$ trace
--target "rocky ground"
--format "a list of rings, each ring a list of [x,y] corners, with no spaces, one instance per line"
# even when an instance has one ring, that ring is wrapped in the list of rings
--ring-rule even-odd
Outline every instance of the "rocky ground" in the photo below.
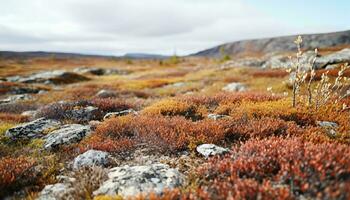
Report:
[[[340,101],[329,101],[325,106],[316,109],[307,105],[304,99],[300,99],[297,107],[292,107],[291,99],[292,89],[285,68],[290,65],[287,53],[276,53],[255,57],[234,58],[229,61],[203,58],[174,58],[162,60],[130,60],[110,58],[76,58],[72,59],[40,58],[8,58],[0,60],[0,198],[9,199],[203,199],[349,199],[350,185],[350,136],[349,109],[343,105],[349,105],[350,98],[345,98]],[[321,75],[327,71],[331,80],[336,78],[341,65],[350,61],[350,51],[346,48],[342,50],[320,50],[317,55],[315,84],[319,83]],[[314,52],[305,52],[305,63],[312,56]],[[350,71],[345,71],[342,77],[350,77]]]

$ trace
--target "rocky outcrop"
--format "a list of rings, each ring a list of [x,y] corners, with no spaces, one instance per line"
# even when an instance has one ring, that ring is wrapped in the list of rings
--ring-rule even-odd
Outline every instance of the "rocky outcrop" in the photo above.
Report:
[[[91,127],[78,124],[67,124],[69,125],[65,125],[54,131],[53,131],[44,137],[45,141],[44,146],[45,149],[50,150],[56,149],[62,145],[66,145],[78,142],[81,140],[90,133],[90,128]]]
[[[106,114],[103,119],[105,120],[111,118],[119,116],[125,116],[123,115],[133,114],[137,115],[138,114],[135,110],[131,109],[126,109],[128,110],[125,110],[117,112],[111,112]]]
[[[57,184],[47,185],[46,185],[44,189],[41,191],[37,199],[38,200],[57,200],[62,199],[64,195],[67,191],[69,188],[70,187],[66,184],[60,183],[55,183]]]
[[[221,155],[229,152],[229,149],[224,148],[213,144],[204,144],[197,146],[197,149],[196,147],[197,152],[207,158],[211,156]]]
[[[68,72],[64,70],[55,70],[53,71],[48,71],[36,73],[25,77],[17,76],[7,78],[7,81],[15,82],[28,83],[36,83],[55,84],[65,84],[72,83],[89,80],[89,78],[79,74],[71,72]]]
[[[92,119],[100,118],[98,117],[102,114],[101,113],[97,107],[89,106],[85,107],[81,107],[76,109],[66,111],[66,116],[70,119],[77,121],[81,121],[81,122],[93,120]]]
[[[16,94],[18,95],[13,95],[6,97],[8,98],[0,99],[0,104],[11,103],[13,103],[17,101],[23,100],[27,100],[31,99],[31,96],[27,94]]]
[[[110,155],[106,152],[95,150],[89,150],[82,154],[81,154],[74,159],[73,166],[74,169],[78,169],[82,167],[99,166],[106,166],[108,163],[108,155]]]
[[[230,55],[236,55],[250,53],[264,53],[292,51],[295,52],[296,50],[296,45],[293,43],[297,36],[296,35],[292,36],[288,36],[262,39],[248,40],[234,42],[221,45],[193,54],[192,56],[218,57],[222,56],[222,50],[224,50],[224,53]],[[350,45],[350,31],[346,31],[342,32],[338,32],[321,34],[316,34],[302,35],[303,39],[303,43],[301,48],[311,50],[317,48],[333,47],[340,45]]]
[[[212,114],[208,114],[207,118],[208,117],[210,119],[216,120],[231,117],[227,115]]]
[[[44,118],[40,118],[31,122],[22,124],[14,127],[6,131],[5,135],[11,139],[14,140],[26,139],[39,138],[43,136],[46,131],[49,131],[56,128],[60,126],[60,122],[53,120]]]
[[[232,82],[234,83],[227,84],[224,88],[223,86],[222,90],[232,92],[242,92],[246,90],[246,86],[244,84],[236,82]]]
[[[117,92],[110,90],[103,89],[96,93],[96,96],[100,98],[105,98],[116,97],[118,95]]]
[[[325,130],[328,135],[328,136],[333,137],[336,135],[339,125],[338,124],[334,122],[324,121],[317,121],[317,125],[321,127]]]
[[[315,65],[317,69],[324,68],[325,68],[329,65],[343,63],[350,63],[350,49],[348,48],[347,48],[340,51],[323,56],[316,59]]]
[[[120,195],[124,197],[129,197],[135,195],[141,194],[146,195],[151,192],[153,192],[156,194],[161,194],[163,190],[167,188],[171,189],[180,186],[183,182],[183,175],[175,169],[171,168],[167,165],[163,164],[151,164],[153,165],[135,166],[130,166],[116,167],[109,170],[108,176],[108,180],[103,183],[100,188],[93,193],[95,195]]]
[[[125,70],[119,69],[106,68],[92,67],[80,67],[73,70],[73,71],[77,73],[84,74],[90,74],[99,76],[102,75],[110,75],[115,74],[124,75],[129,73],[130,72]]]
[[[223,69],[235,67],[262,67],[264,65],[265,61],[263,59],[251,57],[252,58],[246,58],[236,59],[228,61],[221,65],[222,70]]]

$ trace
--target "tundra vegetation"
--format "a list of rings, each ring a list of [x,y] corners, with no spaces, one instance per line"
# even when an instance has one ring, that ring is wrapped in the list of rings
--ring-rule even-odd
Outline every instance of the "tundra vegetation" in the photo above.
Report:
[[[63,191],[62,199],[87,199],[106,200],[130,198],[135,199],[344,199],[350,199],[350,108],[349,85],[350,69],[346,63],[341,63],[329,69],[315,67],[319,54],[327,55],[333,52],[328,49],[317,49],[310,59],[303,59],[302,37],[296,39],[297,51],[296,56],[292,57],[288,68],[271,69],[240,66],[226,67],[225,63],[236,59],[233,55],[226,55],[222,48],[220,62],[216,59],[192,57],[181,58],[173,57],[168,60],[131,60],[104,58],[78,58],[60,59],[56,57],[32,58],[0,58],[0,76],[3,80],[0,84],[1,97],[0,110],[0,198],[8,197],[30,199],[38,198],[45,186],[60,183],[63,176],[76,180],[69,188]],[[141,165],[149,162],[159,162],[177,169],[184,175],[184,182],[179,186],[165,189],[160,193],[137,194],[128,197],[118,194],[98,194],[94,193],[108,177],[106,170],[115,167]],[[16,82],[6,78],[14,76],[25,76],[42,71],[63,70],[75,73],[80,66],[91,68],[98,66],[108,73],[96,75],[94,71],[81,73],[87,79],[69,84],[60,84],[44,82]],[[110,161],[102,167],[82,168],[74,171],[72,161],[79,155],[93,149],[108,153]],[[78,124],[92,129],[90,133],[69,138],[69,142],[56,141],[55,146],[48,148],[48,139],[54,133],[60,136],[61,125]],[[53,124],[40,129],[35,136],[29,134],[19,140],[16,135],[9,136],[8,130],[21,124],[43,118]],[[207,158],[200,155],[195,148],[202,144],[213,144],[229,149],[228,153]],[[237,85],[231,83],[241,83],[246,89],[237,91]],[[29,94],[14,100],[6,98],[25,94]]]

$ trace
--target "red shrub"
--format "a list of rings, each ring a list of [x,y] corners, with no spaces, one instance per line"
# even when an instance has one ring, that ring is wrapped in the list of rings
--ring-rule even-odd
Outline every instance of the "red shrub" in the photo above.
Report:
[[[179,97],[177,98],[181,101],[184,101],[190,104],[200,105],[204,105],[210,108],[211,107],[215,107],[221,104],[234,103],[238,103],[244,101],[259,102],[270,101],[274,101],[278,100],[282,98],[281,96],[274,95],[274,96],[268,93],[258,92],[234,92],[236,93],[230,92],[221,92],[212,96],[198,95],[193,95],[189,96],[187,95]]]
[[[316,72],[316,73],[314,77],[314,80],[321,80],[322,76],[323,75],[321,74],[328,73],[327,75],[331,77],[337,77],[338,75],[338,71],[339,73],[340,68],[335,68],[337,69],[323,69],[314,71]],[[343,75],[341,76],[344,77],[350,77],[350,70],[348,69],[349,70],[345,70]],[[309,77],[306,78],[309,79]]]
[[[25,157],[21,156],[21,157],[14,158],[6,157],[0,159],[0,191],[4,192],[5,193],[0,193],[0,197],[6,193],[10,192],[10,190],[19,189],[18,187],[27,183],[33,178],[32,175],[32,170],[31,170],[34,165],[34,161],[31,160]]]
[[[223,159],[212,159],[209,164],[201,169],[200,173],[206,180],[201,188],[207,191],[211,195],[219,195],[217,199],[224,199],[230,194],[234,194],[240,191],[234,186],[243,180],[253,180],[259,183],[271,182],[275,185],[274,188],[281,186],[289,188],[295,196],[301,195],[312,198],[329,199],[348,199],[350,190],[350,161],[348,158],[350,155],[350,148],[346,145],[341,145],[334,143],[313,144],[296,138],[292,139],[272,138],[263,140],[251,140],[239,147],[234,147],[231,155]],[[252,190],[250,196],[257,192]]]
[[[182,117],[147,116],[125,116],[123,117],[113,118],[104,122],[104,123],[97,127],[94,134],[101,138],[108,141],[110,140],[116,142],[129,139],[135,144],[147,144],[152,147],[161,151],[170,151],[172,152],[186,149],[190,146],[203,142],[216,143],[222,141],[225,137],[225,128],[222,122],[210,120],[206,120],[195,122],[189,121]],[[89,141],[88,144],[93,147],[93,141]]]
[[[282,69],[269,69],[267,70],[262,70],[254,71],[250,73],[253,77],[260,77],[277,78],[281,78],[286,77],[289,73]]]
[[[229,132],[228,136],[244,139],[255,138],[265,138],[273,136],[302,135],[302,129],[297,126],[294,122],[287,122],[280,119],[264,117],[260,119],[250,119],[252,120],[242,119],[235,122],[237,123],[231,123],[228,132]]]
[[[14,103],[0,104],[0,112],[7,113],[21,114],[22,112],[30,110],[37,110],[39,107],[40,106],[32,102],[16,102]]]
[[[97,98],[90,101],[88,104],[92,106],[98,107],[101,111],[106,112],[116,112],[129,109],[135,107],[135,105],[133,104],[120,99],[111,99],[107,98],[101,99]]]
[[[28,116],[21,115],[17,114],[4,113],[0,113],[0,121],[5,122],[14,122],[18,123],[27,122],[29,120]]]

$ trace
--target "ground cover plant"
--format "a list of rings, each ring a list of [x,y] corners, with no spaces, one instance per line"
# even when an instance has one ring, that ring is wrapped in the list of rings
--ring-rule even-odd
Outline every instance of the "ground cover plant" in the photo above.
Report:
[[[331,69],[318,69],[311,67],[318,60],[306,64],[301,62],[302,48],[298,48],[297,57],[300,62],[293,62],[294,68],[289,73],[284,69],[263,69],[259,67],[228,66],[238,58],[223,53],[219,59],[180,57],[158,60],[97,58],[61,59],[51,57],[20,59],[0,59],[0,66],[8,66],[8,70],[0,69],[0,79],[15,75],[22,76],[45,70],[62,69],[76,73],[78,67],[85,66],[127,72],[100,74],[83,73],[89,80],[63,85],[35,83],[0,82],[1,101],[0,106],[0,198],[34,199],[43,195],[41,191],[47,186],[67,186],[60,199],[269,199],[349,199],[350,185],[350,146],[350,99],[348,91],[349,68],[344,62]],[[100,195],[93,194],[112,175],[107,172],[115,167],[128,166],[148,166],[161,163],[178,170],[184,177],[183,184],[174,188],[166,188],[160,193],[137,194],[128,197],[121,195],[107,193]],[[92,150],[108,152],[107,161],[103,165],[76,169],[74,165],[76,157]],[[226,149],[225,154],[205,157],[196,148],[203,144],[214,144]],[[16,132],[18,126],[24,126],[38,119],[40,125],[18,129],[27,139],[21,139]],[[246,88],[241,90],[234,87],[239,83]],[[325,51],[329,54],[340,49],[335,48]],[[23,91],[30,92],[29,96],[21,96]],[[301,45],[301,39],[297,39],[297,45]],[[15,97],[9,101],[6,97]]]

